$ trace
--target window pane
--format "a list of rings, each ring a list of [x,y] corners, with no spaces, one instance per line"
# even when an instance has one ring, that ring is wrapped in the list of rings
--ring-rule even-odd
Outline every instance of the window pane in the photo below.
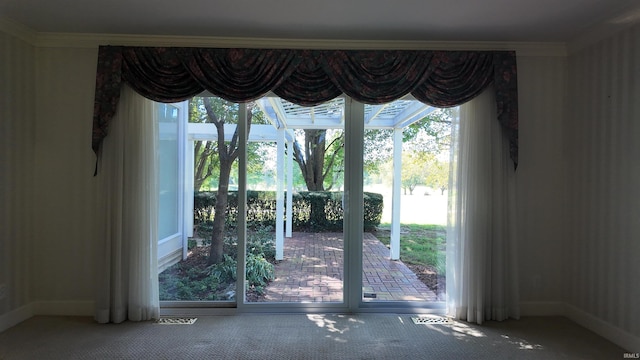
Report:
[[[365,106],[365,117],[364,184],[365,198],[382,197],[384,206],[380,225],[365,230],[363,242],[363,302],[436,301],[444,299],[444,269],[447,204],[448,166],[450,127],[450,110],[436,109],[414,100],[399,100],[388,104]],[[365,216],[369,211],[365,201]]]
[[[247,302],[290,303],[342,303],[344,298],[344,246],[343,223],[344,153],[344,98],[339,98],[314,107],[303,107],[275,97],[257,100],[252,119],[247,155],[247,213]],[[265,269],[274,270],[271,278],[260,276]]]
[[[159,184],[158,236],[161,240],[166,238],[179,232],[179,196],[178,192],[179,176],[179,162],[178,133],[179,129],[178,116],[178,108],[169,104],[158,104],[159,137],[158,150]]]
[[[193,237],[188,238],[186,258],[166,268],[159,275],[161,301],[220,302],[220,306],[228,306],[236,300],[237,236],[238,205],[237,200],[237,142],[232,141],[238,118],[238,104],[215,97],[194,97],[189,102],[189,119],[187,125],[187,143],[185,147],[189,153],[189,161],[185,162],[185,176],[193,177],[193,181],[184,181],[194,185]],[[218,128],[224,129],[224,141],[218,143]],[[165,306],[183,306],[179,303],[165,303]]]

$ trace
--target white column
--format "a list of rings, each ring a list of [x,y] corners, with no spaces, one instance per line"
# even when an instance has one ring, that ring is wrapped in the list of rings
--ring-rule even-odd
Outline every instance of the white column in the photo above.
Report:
[[[288,140],[287,147],[288,151],[287,152],[287,186],[286,209],[286,237],[292,237],[292,205],[293,183],[293,142]]]
[[[401,128],[395,128],[393,136],[393,177],[391,227],[390,242],[390,256],[391,260],[398,260],[400,256],[400,214],[401,210],[400,206],[401,202],[401,179],[403,131]]]
[[[285,129],[281,128],[277,130],[278,135],[277,140],[277,179],[276,202],[276,260],[283,260],[284,230],[284,151]]]

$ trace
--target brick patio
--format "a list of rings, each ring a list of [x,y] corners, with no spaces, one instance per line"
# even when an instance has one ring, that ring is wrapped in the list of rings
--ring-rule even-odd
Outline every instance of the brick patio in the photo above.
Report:
[[[275,278],[266,289],[265,302],[342,302],[343,274],[343,233],[294,233],[291,238],[284,238],[284,260],[275,265]],[[400,261],[389,260],[389,249],[370,233],[365,233],[363,241],[363,293],[368,294],[375,294],[375,298],[365,298],[364,301],[436,301],[437,297],[427,286],[423,284],[409,268]]]

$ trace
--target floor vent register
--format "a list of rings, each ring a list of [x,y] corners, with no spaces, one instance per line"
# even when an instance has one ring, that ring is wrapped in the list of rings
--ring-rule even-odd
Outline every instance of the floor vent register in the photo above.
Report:
[[[175,318],[161,318],[156,322],[157,324],[166,325],[191,325],[195,323],[197,319],[198,318],[192,318],[179,317]]]
[[[433,325],[442,324],[451,324],[453,323],[451,319],[447,317],[443,316],[431,315],[420,315],[422,316],[413,317],[411,318],[414,324],[429,324]]]

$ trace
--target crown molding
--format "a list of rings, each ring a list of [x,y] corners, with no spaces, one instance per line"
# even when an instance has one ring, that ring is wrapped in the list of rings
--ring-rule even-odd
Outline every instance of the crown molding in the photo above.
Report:
[[[141,46],[207,47],[230,48],[278,48],[301,49],[330,49],[371,50],[479,50],[483,51],[496,50],[515,50],[519,56],[567,56],[566,44],[562,43],[527,42],[468,42],[456,41],[452,42],[434,41],[393,41],[310,39],[256,38],[181,36],[136,35],[118,34],[80,34],[58,33],[40,33],[38,37],[37,45],[41,47],[96,47],[100,45]]]
[[[7,18],[0,16],[0,31],[4,32],[15,37],[20,39],[30,44],[35,45],[37,41],[38,33],[35,31],[19,23]]]
[[[311,39],[261,38],[182,36],[144,35],[120,34],[68,33],[59,33],[37,32],[15,22],[0,17],[0,29],[20,38],[38,47],[95,48],[101,45],[141,46],[196,47],[241,48],[278,48],[301,49],[338,49],[361,50],[475,50],[483,51],[500,50],[516,51],[518,56],[567,56],[567,47],[565,43],[556,42],[488,42],[442,41],[395,41]]]

